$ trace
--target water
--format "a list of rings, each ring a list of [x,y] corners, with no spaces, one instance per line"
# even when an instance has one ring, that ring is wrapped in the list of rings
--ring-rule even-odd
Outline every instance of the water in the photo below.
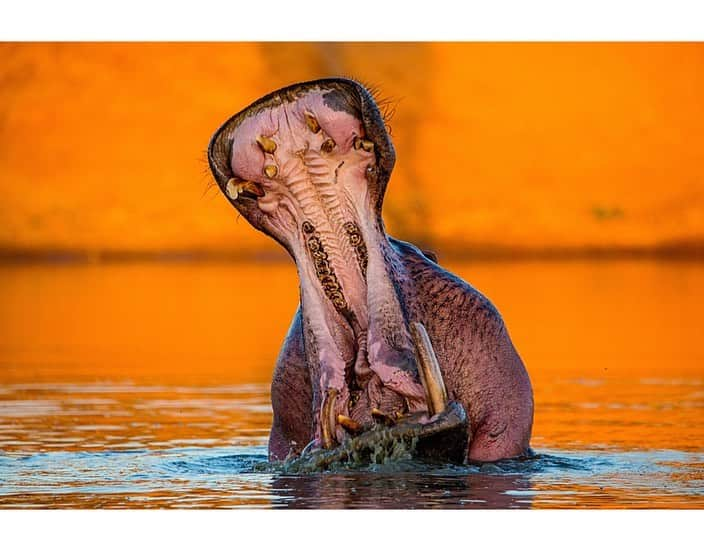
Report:
[[[699,315],[704,299],[704,266],[696,264],[642,262],[480,263],[449,266],[487,293],[501,310],[529,370],[535,390],[534,459],[479,466],[429,465],[401,462],[332,473],[293,475],[266,461],[266,444],[271,417],[268,389],[272,366],[296,303],[296,275],[289,266],[213,264],[188,265],[7,266],[0,268],[0,507],[116,507],[413,508],[704,507],[704,374]]]

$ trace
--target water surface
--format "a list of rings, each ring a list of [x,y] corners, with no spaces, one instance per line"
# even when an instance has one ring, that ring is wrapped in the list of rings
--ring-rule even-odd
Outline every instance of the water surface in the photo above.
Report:
[[[266,462],[266,444],[271,417],[268,388],[272,367],[297,302],[294,268],[276,264],[177,264],[45,265],[0,267],[0,507],[374,507],[387,508],[704,507],[704,353],[698,345],[703,329],[698,317],[704,302],[704,266],[697,263],[623,262],[450,263],[449,267],[486,293],[498,307],[529,370],[535,391],[536,411],[533,440],[537,458],[480,467],[399,463],[336,473],[293,476]]]

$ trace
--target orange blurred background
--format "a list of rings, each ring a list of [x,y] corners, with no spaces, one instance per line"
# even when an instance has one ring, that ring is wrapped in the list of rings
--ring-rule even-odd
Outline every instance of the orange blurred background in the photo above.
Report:
[[[394,100],[393,137],[397,150],[397,164],[386,201],[385,216],[391,233],[449,253],[633,250],[702,251],[704,237],[704,44],[668,43],[381,43],[17,43],[0,45],[0,244],[3,254],[43,254],[56,249],[90,254],[141,253],[283,254],[275,243],[251,229],[212,187],[204,152],[210,136],[226,118],[267,92],[294,81],[332,75],[348,75],[379,87],[381,96]]]
[[[607,445],[635,448],[702,450],[704,390],[701,308],[704,298],[704,118],[704,44],[592,43],[509,44],[453,43],[154,43],[46,44],[0,44],[0,260],[31,257],[126,258],[138,259],[245,258],[254,262],[0,263],[0,385],[9,388],[22,416],[57,386],[70,402],[80,383],[157,385],[182,408],[182,389],[255,385],[263,403],[277,355],[299,301],[294,263],[260,261],[284,257],[281,248],[243,221],[213,186],[204,153],[211,135],[224,120],[264,94],[292,82],[332,75],[348,75],[379,88],[381,97],[392,99],[395,110],[391,125],[398,158],[383,212],[391,234],[438,251],[441,264],[484,292],[499,309],[530,374],[535,394],[534,446],[572,448]],[[265,439],[271,413],[228,408],[212,434],[148,408],[135,412],[135,421],[160,422],[155,440],[184,439],[199,433],[227,444],[242,426]],[[16,432],[0,440],[21,449],[84,445],[63,439],[79,422],[50,410],[5,425]],[[593,253],[650,256],[601,262]],[[144,435],[140,427],[123,431],[119,444]],[[101,409],[90,422],[116,424]],[[520,255],[566,257],[565,261],[541,258],[515,261]],[[664,253],[688,258],[662,262]],[[497,263],[485,256],[512,257]]]

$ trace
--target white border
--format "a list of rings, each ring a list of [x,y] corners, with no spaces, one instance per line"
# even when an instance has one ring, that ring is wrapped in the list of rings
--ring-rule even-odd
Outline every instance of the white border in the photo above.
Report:
[[[0,40],[26,40],[329,40],[333,41],[406,40],[700,40],[704,38],[704,3],[694,0],[671,0],[667,2],[599,0],[580,2],[533,0],[458,2],[434,0],[416,4],[398,1],[366,0],[297,1],[293,0],[227,1],[202,0],[192,3],[172,1],[21,0],[4,3],[0,20]],[[429,512],[236,512],[158,512],[4,511],[0,513],[3,548],[12,549],[189,549],[241,548],[246,549],[385,549],[442,549],[454,545],[486,551],[500,548],[572,549],[687,549],[700,540],[701,512],[683,511],[610,512],[598,511],[578,512],[446,511],[439,515]]]
[[[0,19],[0,40],[175,40],[224,41],[321,40],[328,41],[415,40],[433,41],[480,40],[699,40],[704,39],[704,3],[699,0],[474,0],[428,0],[420,2],[397,0],[205,0],[189,2],[174,0],[20,0],[4,2]]]
[[[453,511],[429,511],[280,511],[276,512],[238,511],[90,511],[0,511],[0,521],[3,527],[3,549],[60,549],[102,551],[134,549],[194,550],[239,549],[254,551],[261,549],[289,550],[295,549],[336,551],[378,549],[421,550],[468,549],[491,551],[498,549],[522,549],[588,551],[599,549],[622,549],[655,550],[696,548],[701,536],[702,513],[696,511]]]

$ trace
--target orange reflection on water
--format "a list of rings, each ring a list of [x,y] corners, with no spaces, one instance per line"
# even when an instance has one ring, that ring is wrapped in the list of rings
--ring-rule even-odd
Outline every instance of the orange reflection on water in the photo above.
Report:
[[[702,335],[702,318],[704,265],[697,263],[667,263],[646,261],[576,262],[450,265],[489,296],[501,311],[514,341],[531,375],[536,403],[533,445],[569,446],[610,445],[629,448],[660,448],[702,450],[704,444],[704,351],[697,345]]]
[[[209,409],[200,391],[234,405],[211,408],[232,431],[227,435],[168,422],[174,433],[149,433],[145,446],[172,439],[213,438],[220,443],[251,429],[262,438],[269,421],[267,387],[277,355],[297,305],[297,278],[292,264],[254,264],[131,264],[4,267],[0,273],[0,384],[13,385],[13,400],[49,391],[53,406],[73,397],[65,385],[103,383],[128,385],[108,396],[120,398],[109,408],[127,409],[131,424],[115,432],[123,443],[142,433],[140,417],[166,416],[192,408],[196,417]],[[502,312],[513,339],[530,372],[536,400],[533,446],[581,447],[611,445],[628,448],[665,448],[701,451],[704,440],[702,413],[704,406],[704,351],[696,345],[701,335],[704,265],[692,263],[637,262],[451,263],[447,266],[488,295]],[[263,409],[256,415],[238,410],[228,388],[212,391],[206,389],[255,383],[251,398]],[[52,405],[45,416],[35,410],[40,422],[67,431],[73,417],[53,415]],[[165,408],[143,407],[143,385],[152,405],[161,403]],[[83,419],[82,424],[101,424],[100,419]],[[17,434],[12,439],[20,444],[27,435]],[[96,405],[94,414],[110,420]]]
[[[82,265],[6,267],[1,270],[2,307],[0,351],[4,381],[65,381],[125,380],[163,384],[225,384],[268,381],[277,353],[297,306],[297,282],[294,268],[287,264],[258,264],[145,264]]]
[[[583,467],[560,463],[549,476],[476,474],[435,479],[430,488],[422,475],[404,475],[402,488],[397,478],[341,476],[295,478],[233,473],[233,463],[265,449],[271,418],[268,387],[274,362],[297,304],[297,278],[292,264],[135,264],[3,266],[0,270],[0,450],[7,453],[4,462],[21,455],[30,459],[12,463],[13,489],[0,492],[0,506],[100,507],[341,506],[417,506],[570,507],[700,507],[704,434],[704,377],[700,347],[703,265],[691,263],[622,262],[448,263],[448,267],[486,293],[501,311],[534,385],[536,410],[532,446],[540,452],[585,455],[591,450],[622,450],[623,458],[594,456]],[[210,459],[200,450],[183,457],[182,449],[213,449]],[[234,448],[246,457],[231,459]],[[605,460],[611,469],[599,475]],[[652,474],[638,479],[641,468]]]

